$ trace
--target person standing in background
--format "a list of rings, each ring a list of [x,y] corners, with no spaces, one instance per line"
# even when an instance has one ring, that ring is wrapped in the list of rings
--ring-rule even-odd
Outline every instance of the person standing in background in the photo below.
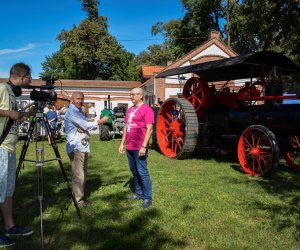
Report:
[[[89,109],[88,110],[89,118],[95,118],[96,116],[96,110],[94,106],[94,104],[90,103],[89,104]]]
[[[143,103],[143,97],[144,93],[142,88],[135,88],[130,91],[130,96],[133,106],[128,109],[125,118],[125,126],[120,146],[119,147],[119,153],[123,154],[125,152],[124,147],[126,143],[126,152],[130,169],[133,175],[134,187],[134,195],[130,198],[134,200],[142,199],[143,201],[141,208],[149,208],[152,204],[152,185],[147,165],[148,151],[149,140],[150,140],[153,129],[154,119],[154,112],[147,104]]]
[[[55,139],[56,135],[57,123],[58,118],[57,113],[55,110],[55,106],[51,105],[49,108],[48,112],[46,114],[47,119],[50,126],[51,134],[53,139]],[[51,144],[51,140],[49,134],[48,137],[48,143]]]

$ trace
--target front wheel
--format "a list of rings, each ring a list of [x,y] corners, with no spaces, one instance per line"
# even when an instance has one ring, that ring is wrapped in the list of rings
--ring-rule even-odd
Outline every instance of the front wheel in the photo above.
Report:
[[[238,158],[241,166],[244,171],[248,174],[255,176],[262,176],[266,177],[272,175],[278,167],[279,159],[279,147],[278,142],[274,133],[264,126],[258,125],[252,125],[245,130],[240,137],[238,144]]]
[[[157,117],[156,126],[156,136],[157,144],[161,152],[166,156],[170,158],[183,159],[187,158],[191,155],[194,150],[197,143],[198,131],[198,119],[194,109],[191,103],[185,99],[179,98],[170,98],[164,102],[158,113]]]

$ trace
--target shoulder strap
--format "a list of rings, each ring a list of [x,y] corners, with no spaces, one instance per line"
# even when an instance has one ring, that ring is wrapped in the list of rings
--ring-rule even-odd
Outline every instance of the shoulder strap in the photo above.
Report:
[[[0,145],[1,145],[7,136],[11,128],[14,123],[14,120],[13,119],[9,119],[5,127],[4,128],[0,138]],[[7,83],[5,83],[5,85],[7,89],[8,93],[9,91],[9,84]]]
[[[3,141],[4,141],[8,134],[11,128],[14,123],[14,120],[13,119],[9,119],[7,123],[5,128],[4,129],[0,138],[0,145],[1,145]]]

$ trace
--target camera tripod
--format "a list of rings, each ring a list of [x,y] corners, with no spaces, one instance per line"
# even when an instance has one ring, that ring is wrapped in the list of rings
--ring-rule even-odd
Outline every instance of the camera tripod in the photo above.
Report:
[[[67,176],[64,168],[62,162],[55,139],[52,134],[50,126],[48,120],[46,116],[43,112],[43,106],[41,102],[35,102],[34,104],[37,108],[31,121],[30,120],[30,125],[27,133],[27,137],[23,145],[18,164],[16,172],[16,180],[17,180],[21,169],[24,165],[24,161],[32,162],[36,163],[38,179],[38,197],[40,209],[40,216],[41,244],[43,250],[43,203],[42,205],[43,197],[43,170],[44,162],[52,161],[57,160],[59,164],[60,168],[71,197],[79,218],[81,219],[79,208],[73,193]],[[37,141],[38,141],[37,125],[39,123],[41,128],[45,128],[46,135],[50,138],[51,146],[55,154],[56,158],[48,160],[44,160],[44,152],[43,141],[42,143],[42,147],[38,147]],[[36,160],[29,160],[25,159],[26,153],[33,134],[35,131],[36,151]]]

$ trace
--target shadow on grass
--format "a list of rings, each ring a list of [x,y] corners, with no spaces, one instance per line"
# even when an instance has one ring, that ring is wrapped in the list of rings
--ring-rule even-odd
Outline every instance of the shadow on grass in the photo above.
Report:
[[[183,241],[174,239],[161,229],[159,225],[152,224],[152,219],[161,217],[161,212],[154,208],[143,210],[142,209],[129,219],[127,214],[132,207],[138,205],[136,202],[128,201],[126,197],[126,192],[122,192],[103,196],[101,199],[105,206],[101,206],[101,202],[93,204],[89,207],[81,208],[82,220],[78,219],[69,199],[59,193],[54,195],[58,198],[55,205],[50,203],[48,199],[44,202],[47,209],[51,210],[53,206],[60,206],[60,214],[56,215],[51,218],[44,215],[44,249],[72,249],[75,245],[79,249],[161,249],[165,244],[171,248],[182,248],[187,244]],[[25,213],[17,216],[24,218],[25,224],[31,224],[30,220],[35,214],[34,223],[36,229],[39,228],[38,213],[38,207],[33,208],[34,204],[26,204]],[[26,241],[18,242],[16,249],[38,249],[40,244],[39,233],[37,230],[33,237],[28,237]]]
[[[128,187],[131,191],[133,194],[134,192],[133,177],[131,177],[124,185],[123,187]]]
[[[300,177],[299,173],[282,165],[280,165],[278,169],[273,176],[267,179],[259,179],[258,181],[259,185],[263,188],[269,193],[282,200],[282,203],[270,206],[270,205],[260,202],[256,202],[254,205],[259,207],[264,210],[272,211],[271,216],[272,220],[277,228],[279,232],[284,230],[290,227],[296,227],[294,238],[299,241],[300,239]],[[285,216],[288,214],[290,216]]]
[[[139,207],[141,203],[127,200],[128,193],[117,191],[110,194],[93,197],[93,192],[108,186],[123,183],[122,187],[128,187],[133,190],[132,178],[128,177],[128,168],[124,168],[127,174],[117,169],[110,168],[109,163],[105,162],[97,161],[99,168],[92,168],[88,175],[86,186],[86,193],[91,202],[90,207],[80,207],[81,221],[78,217],[59,166],[56,164],[52,167],[47,166],[43,168],[43,199],[44,249],[71,249],[75,247],[78,249],[161,249],[166,247],[173,248],[181,248],[186,246],[186,242],[173,238],[158,225],[152,222],[162,216],[161,212],[155,208],[151,208],[143,210]],[[18,224],[29,226],[35,228],[35,233],[29,237],[18,239],[15,249],[39,249],[41,244],[40,227],[40,206],[37,196],[38,192],[37,187],[37,172],[35,166],[26,166],[26,173],[22,171],[16,188],[15,217]],[[70,164],[67,163],[63,165],[69,179],[71,175]],[[96,164],[95,163],[91,157],[92,164]],[[187,210],[191,208],[186,207]]]
[[[104,196],[103,200],[110,207],[105,209],[98,209],[94,207],[85,208],[83,219],[74,223],[75,225],[62,230],[67,225],[62,225],[58,229],[61,233],[57,231],[57,225],[64,224],[63,218],[59,218],[48,223],[48,228],[52,235],[48,235],[47,240],[46,249],[59,249],[63,247],[65,249],[70,249],[76,245],[80,249],[160,249],[165,244],[179,248],[185,246],[184,242],[173,239],[160,229],[159,225],[151,225],[152,218],[159,217],[161,213],[156,209],[149,209],[141,212],[129,220],[125,220],[124,215],[130,208],[124,205],[124,192],[119,194]],[[58,240],[64,243],[59,244]],[[101,220],[104,223],[101,225]]]
[[[264,211],[268,211],[269,216],[272,221],[275,228],[277,228],[278,232],[279,233],[286,230],[291,228],[295,232],[293,236],[298,242],[300,239],[300,176],[299,172],[294,170],[290,168],[285,165],[280,164],[278,168],[275,173],[271,176],[267,178],[259,177],[252,177],[243,172],[241,168],[238,164],[234,164],[230,166],[235,170],[240,172],[246,176],[243,182],[251,182],[255,182],[263,188],[269,194],[275,197],[274,202],[268,203],[264,201],[258,200],[248,200],[252,203],[250,207]],[[230,176],[225,179],[234,183],[237,183],[237,179],[230,179]],[[276,202],[276,198],[282,201],[280,202]]]
[[[245,174],[246,176],[246,174],[243,170],[239,163],[235,163],[237,164],[231,164],[230,167],[237,172],[242,173],[240,174]]]

